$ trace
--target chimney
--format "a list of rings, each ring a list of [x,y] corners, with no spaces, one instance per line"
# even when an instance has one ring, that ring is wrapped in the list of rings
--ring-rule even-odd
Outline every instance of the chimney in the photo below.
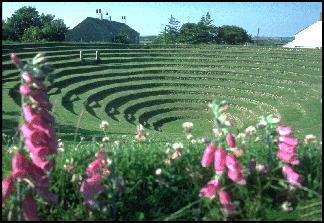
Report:
[[[322,12],[320,12],[320,20],[318,21],[322,21]]]

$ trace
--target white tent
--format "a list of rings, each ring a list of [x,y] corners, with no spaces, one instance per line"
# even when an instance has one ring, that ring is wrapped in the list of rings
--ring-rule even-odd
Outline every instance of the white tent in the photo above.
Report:
[[[301,31],[295,35],[295,39],[291,42],[283,46],[283,47],[290,48],[322,48],[322,21],[320,20]]]

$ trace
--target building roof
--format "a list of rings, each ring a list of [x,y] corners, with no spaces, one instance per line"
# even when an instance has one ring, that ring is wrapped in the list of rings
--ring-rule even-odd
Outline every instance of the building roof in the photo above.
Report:
[[[101,19],[89,17],[88,17],[80,23],[71,30],[69,30],[66,36],[66,39],[79,39],[83,38],[84,40],[95,39],[93,40],[101,39],[105,39],[118,34],[122,30],[126,30],[129,32],[133,33],[133,35],[139,35],[139,33],[127,25],[126,24],[114,21],[110,21],[106,19]]]
[[[295,39],[291,42],[283,46],[283,47],[292,48],[298,47],[299,48],[321,48],[322,46],[322,21],[320,20],[302,30],[295,35]]]

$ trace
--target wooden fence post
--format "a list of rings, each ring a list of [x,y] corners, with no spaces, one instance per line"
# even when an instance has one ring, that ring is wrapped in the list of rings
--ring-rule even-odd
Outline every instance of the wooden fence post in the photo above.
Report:
[[[82,63],[83,59],[83,51],[80,50],[80,60]]]
[[[96,51],[96,61],[99,62],[100,60],[100,52],[98,51]]]

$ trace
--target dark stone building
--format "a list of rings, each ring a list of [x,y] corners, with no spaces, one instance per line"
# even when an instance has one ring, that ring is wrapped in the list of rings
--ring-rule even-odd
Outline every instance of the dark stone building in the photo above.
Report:
[[[139,33],[131,28],[127,25],[123,23],[112,21],[105,19],[98,19],[96,18],[88,17],[71,30],[68,31],[65,38],[66,41],[96,41],[117,42],[135,44],[139,44]]]

